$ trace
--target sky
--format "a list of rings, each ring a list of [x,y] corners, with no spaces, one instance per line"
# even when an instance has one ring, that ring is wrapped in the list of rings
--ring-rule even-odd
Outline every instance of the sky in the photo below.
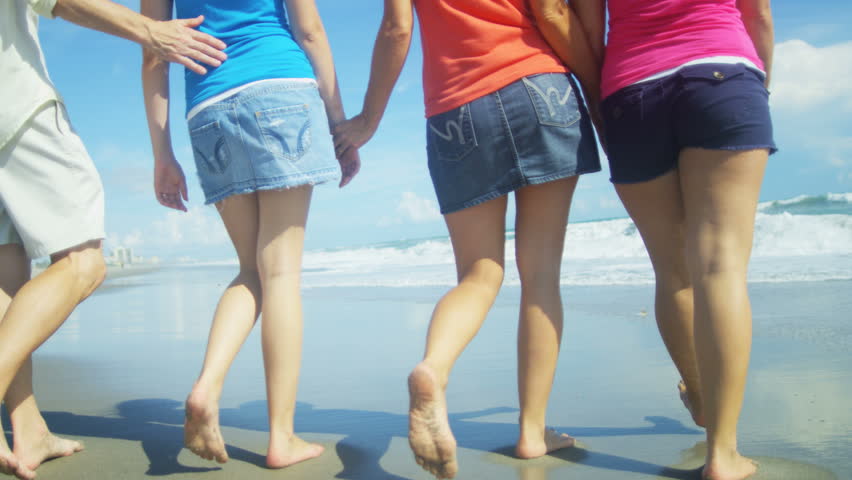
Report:
[[[190,197],[188,214],[167,209],[157,203],[153,193],[153,161],[146,124],[140,76],[141,50],[138,45],[59,20],[41,19],[40,35],[50,75],[65,100],[72,122],[101,173],[106,195],[107,251],[116,246],[132,247],[136,255],[166,259],[226,260],[235,256],[214,207],[204,206],[183,117],[183,67],[171,67],[172,131],[176,155],[186,174]],[[798,0],[776,0],[772,2],[776,39],[775,61],[770,98],[778,153],[771,156],[761,193],[761,201],[852,191],[852,60],[852,4],[844,0],[805,2]],[[426,163],[419,33],[415,32],[411,50],[377,134],[361,150],[362,170],[344,190],[329,184],[314,189],[305,248],[336,248],[446,235],[446,229],[438,211]],[[316,0],[330,40],[347,115],[356,115],[360,110],[368,82],[372,47],[381,17],[382,0]],[[611,186],[605,159],[603,172],[582,176],[572,204],[571,222],[627,216]],[[138,0],[120,0],[122,4],[138,11]]]

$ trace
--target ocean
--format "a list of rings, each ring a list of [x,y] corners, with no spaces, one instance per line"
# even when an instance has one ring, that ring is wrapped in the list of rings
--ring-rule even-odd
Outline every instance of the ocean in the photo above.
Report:
[[[758,210],[749,282],[802,282],[852,279],[852,192],[814,196],[801,196],[791,199],[761,203]],[[306,251],[304,262],[304,287],[345,286],[452,286],[456,281],[451,244],[447,236],[395,241],[360,247]],[[651,284],[654,280],[653,272],[638,230],[628,217],[570,224],[567,231],[561,281],[562,285],[628,285]],[[506,285],[519,285],[517,270],[514,266],[514,232],[508,231],[506,245]]]

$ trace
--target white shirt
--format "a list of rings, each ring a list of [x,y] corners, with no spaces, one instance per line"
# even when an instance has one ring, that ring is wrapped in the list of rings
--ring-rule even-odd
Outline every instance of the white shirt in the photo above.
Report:
[[[49,77],[38,38],[38,15],[53,19],[52,11],[57,0],[1,0],[0,5],[0,150],[12,138],[39,107],[52,100],[62,101]]]

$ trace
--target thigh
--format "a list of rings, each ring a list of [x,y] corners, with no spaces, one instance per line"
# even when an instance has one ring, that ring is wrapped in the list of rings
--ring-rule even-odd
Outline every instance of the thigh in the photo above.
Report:
[[[460,280],[478,268],[486,268],[489,274],[499,269],[501,277],[505,261],[505,219],[507,204],[507,197],[503,196],[444,216],[449,232],[454,253],[458,278]]]
[[[247,194],[233,195],[219,201],[215,205],[238,255],[241,268],[257,269],[257,256],[259,221],[259,200],[256,192]]]
[[[546,183],[524,187],[516,191],[515,254],[518,268],[522,283],[529,279],[540,277],[545,278],[549,281],[558,281],[564,245],[571,200],[579,178],[575,176]]]
[[[680,176],[686,220],[686,236],[696,272],[711,272],[723,269],[733,269],[745,274],[752,245],[755,218],[760,189],[768,157],[768,150],[763,149],[740,151],[712,150],[690,148],[682,150],[680,162]]]
[[[308,185],[284,190],[270,190],[258,192],[259,206],[258,249],[259,266],[262,276],[268,277],[283,274],[296,275],[300,273],[306,222],[313,188]]]
[[[100,178],[82,142],[71,126],[63,105],[57,102],[50,102],[34,114],[18,134],[0,152],[0,201],[30,257],[47,256],[90,241],[104,238],[104,199]]]
[[[628,213],[639,231],[652,262],[658,281],[686,279],[688,275],[685,265],[685,217],[679,170],[673,170],[652,180],[636,183],[615,185],[616,190]]]

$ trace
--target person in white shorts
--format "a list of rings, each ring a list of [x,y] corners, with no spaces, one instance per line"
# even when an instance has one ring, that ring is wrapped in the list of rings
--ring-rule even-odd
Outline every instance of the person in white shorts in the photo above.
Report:
[[[36,468],[46,459],[73,454],[82,448],[81,443],[52,436],[38,408],[32,390],[32,352],[63,323],[73,309],[102,283],[106,271],[100,244],[104,236],[104,199],[100,178],[79,137],[71,126],[62,100],[49,78],[38,39],[38,16],[56,17],[135,41],[164,59],[181,64],[201,74],[207,72],[199,63],[216,66],[226,59],[224,43],[195,29],[204,18],[156,22],[109,0],[4,0],[0,5],[0,135],[0,397],[9,412],[13,434],[13,449],[9,448],[4,435],[0,435],[0,472],[24,479],[34,478]],[[51,265],[31,280],[30,259],[50,256]]]

